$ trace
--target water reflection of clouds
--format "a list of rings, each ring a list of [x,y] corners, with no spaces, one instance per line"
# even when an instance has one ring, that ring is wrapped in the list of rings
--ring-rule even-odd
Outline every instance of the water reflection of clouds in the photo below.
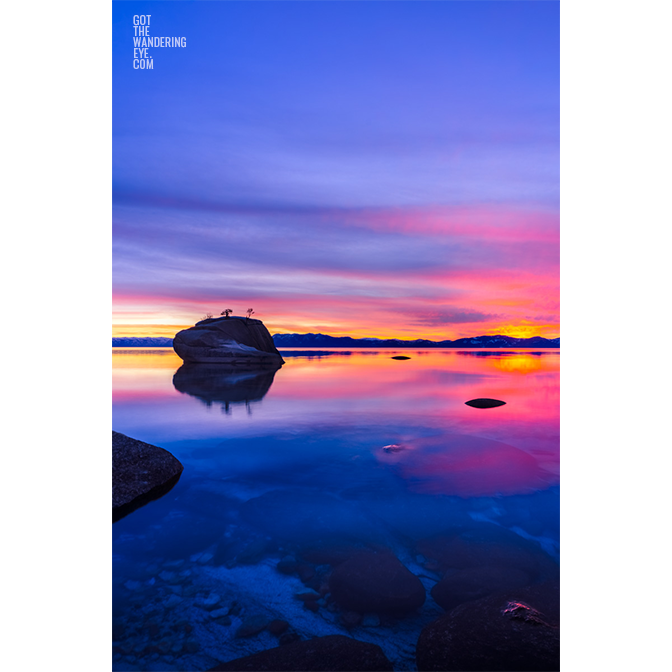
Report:
[[[282,369],[258,389],[250,389],[262,379],[232,379],[196,382],[191,388],[176,389],[172,380],[183,363],[173,354],[114,354],[114,429],[166,447],[179,440],[202,441],[216,443],[226,438],[265,436],[291,431],[311,436],[321,444],[329,434],[350,436],[365,429],[372,430],[372,445],[380,447],[406,440],[405,431],[410,439],[443,432],[471,435],[502,442],[527,452],[549,471],[558,472],[559,353],[497,352],[482,356],[463,356],[463,351],[449,350],[406,351],[412,358],[402,363],[389,358],[396,350],[365,352],[348,350],[310,359],[304,356],[288,357]],[[467,400],[482,397],[505,400],[506,405],[495,409],[474,409],[464,405]],[[219,403],[225,407],[228,399],[231,414],[219,413]],[[539,369],[528,362],[543,364]]]

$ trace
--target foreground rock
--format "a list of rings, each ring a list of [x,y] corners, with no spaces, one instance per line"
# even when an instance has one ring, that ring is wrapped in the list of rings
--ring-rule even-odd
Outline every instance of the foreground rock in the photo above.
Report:
[[[419,671],[483,671],[538,672],[559,670],[559,583],[553,582],[528,588],[501,593],[472,602],[464,603],[425,627],[422,631],[416,647],[416,658]]]
[[[343,608],[360,613],[387,613],[400,614],[412,611],[422,606],[425,600],[425,590],[419,578],[410,572],[392,553],[384,551],[379,552],[365,551],[352,557],[336,567],[329,581],[332,597]]]
[[[340,635],[332,635],[304,641],[298,641],[227,662],[214,667],[211,672],[235,671],[314,672],[393,671],[392,665],[377,645],[366,643]]]
[[[112,436],[112,489],[113,521],[118,520],[143,505],[166,494],[177,483],[184,466],[169,452],[159,447],[148,444],[113,431]]]
[[[274,344],[271,335],[260,320],[237,317],[223,317],[202,320],[193,327],[179,332],[173,339],[173,349],[186,362],[215,363],[224,363],[235,366],[282,365],[284,361]]]

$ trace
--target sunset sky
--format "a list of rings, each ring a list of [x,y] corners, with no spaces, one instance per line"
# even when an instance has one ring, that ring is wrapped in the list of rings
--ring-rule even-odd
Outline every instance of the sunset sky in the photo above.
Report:
[[[448,339],[485,334],[559,337],[559,2],[113,2],[113,68],[113,336],[170,336],[211,312],[217,316],[225,307],[242,316],[250,306],[271,331],[357,336]],[[150,36],[186,36],[187,48],[152,48],[153,70],[133,70],[133,14],[151,14]]]

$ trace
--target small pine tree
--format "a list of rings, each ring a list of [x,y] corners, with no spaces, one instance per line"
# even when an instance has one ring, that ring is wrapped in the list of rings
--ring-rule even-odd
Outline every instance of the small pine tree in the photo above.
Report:
[[[230,314],[233,312],[232,309],[226,309],[220,313],[223,315],[228,319]]]
[[[247,318],[245,319],[249,319],[250,318],[253,313],[254,315],[254,310],[250,308],[246,311],[247,313]]]

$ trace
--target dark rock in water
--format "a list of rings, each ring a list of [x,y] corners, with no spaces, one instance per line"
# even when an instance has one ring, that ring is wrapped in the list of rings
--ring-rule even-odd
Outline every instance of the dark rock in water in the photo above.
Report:
[[[173,340],[173,349],[186,362],[223,363],[239,366],[266,364],[283,364],[284,362],[267,329],[260,320],[235,317],[223,317],[199,321],[194,327],[178,332]]]
[[[362,616],[360,613],[352,611],[345,611],[341,614],[340,619],[341,623],[347,628],[349,629],[356,626],[360,624],[362,620]]]
[[[330,565],[335,566],[340,564],[353,556],[367,549],[360,545],[346,542],[326,541],[325,542],[309,545],[299,550],[299,555],[307,561],[316,565]]]
[[[298,564],[296,560],[291,556],[286,556],[279,561],[276,566],[277,571],[283,574],[290,575],[296,573],[298,568]]]
[[[219,403],[226,409],[233,404],[247,404],[259,401],[267,394],[273,382],[276,372],[282,364],[276,363],[269,365],[229,366],[218,364],[187,362],[180,367],[173,376],[173,385],[177,391],[195,397],[209,406],[214,403]]]
[[[405,613],[419,608],[425,602],[425,590],[418,577],[413,574],[390,552],[370,552],[359,553],[335,568],[330,580],[331,594],[336,602],[346,609],[361,613],[376,612]]]
[[[300,579],[304,584],[308,584],[314,579],[315,575],[315,571],[314,567],[308,564],[299,564],[297,567],[297,573]]]
[[[281,635],[278,640],[280,645],[283,646],[297,641],[301,641],[301,637],[298,633],[291,631],[292,632],[287,632]]]
[[[480,399],[475,399],[465,402],[466,405],[477,408],[490,408],[497,407],[507,404],[504,401],[486,398],[478,398]]]
[[[513,568],[526,572],[535,580],[539,574],[540,567],[551,560],[537,542],[528,540],[495,524],[473,522],[469,528],[454,530],[418,541],[415,550],[429,559],[437,560],[441,570],[494,566],[502,568]]]
[[[501,567],[488,566],[465,569],[446,576],[432,588],[431,595],[438,604],[448,612],[458,605],[465,602],[480,599],[496,592],[521,588],[531,583],[530,576],[526,573],[518,569],[510,567]]]
[[[396,356],[392,356],[391,359],[398,360],[408,360],[412,357],[402,355],[398,355]]]
[[[118,520],[141,506],[166,494],[177,482],[183,470],[183,465],[169,452],[159,447],[148,444],[113,431],[112,436],[112,462],[113,472],[112,477],[113,521]]]
[[[249,637],[257,634],[266,628],[269,623],[269,618],[259,615],[257,616],[252,616],[246,619],[241,625],[236,632],[236,637]]]
[[[272,634],[278,636],[284,633],[288,629],[289,625],[287,621],[280,619],[275,619],[268,624],[266,629]]]
[[[420,634],[416,649],[416,660],[419,671],[501,671],[522,672],[559,671],[559,585],[556,581],[536,586],[497,594],[475,601],[462,604],[425,627]]]
[[[392,671],[393,667],[379,646],[358,641],[352,638],[341,635],[330,635],[291,643],[224,663],[212,668],[211,672],[271,671],[276,672],[345,672]]]

